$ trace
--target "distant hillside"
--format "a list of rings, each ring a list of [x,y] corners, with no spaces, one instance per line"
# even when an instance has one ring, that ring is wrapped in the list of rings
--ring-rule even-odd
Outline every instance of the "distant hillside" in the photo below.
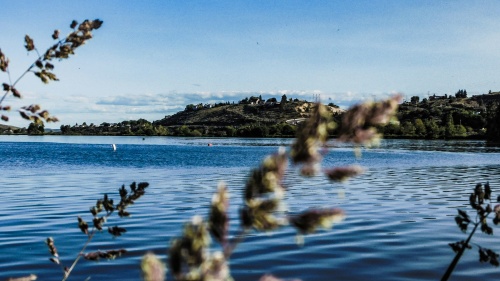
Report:
[[[216,106],[205,106],[196,108],[188,107],[183,111],[152,123],[167,126],[177,126],[181,125],[196,126],[239,126],[258,123],[262,124],[271,125],[282,123],[288,120],[302,118],[309,116],[314,103],[303,101],[288,101],[285,103],[273,102],[253,104],[223,104]],[[334,106],[330,106],[332,113],[340,113],[344,111]]]
[[[104,123],[100,125],[86,124],[71,126],[62,124],[60,133],[64,135],[139,135],[162,136],[219,137],[294,137],[299,123],[311,114],[314,103],[296,99],[287,99],[284,94],[279,103],[275,97],[264,101],[259,97],[246,98],[236,103],[229,102],[214,104],[188,104],[184,110],[160,120],[151,122],[144,119],[125,121],[118,123]],[[391,120],[386,126],[382,126],[378,129],[385,137],[404,138],[435,139],[465,138],[484,139],[489,133],[500,121],[494,119],[497,108],[496,103],[500,102],[500,92],[494,92],[467,98],[466,90],[460,90],[453,96],[446,95],[440,96],[434,95],[420,100],[419,96],[413,96],[410,101],[406,101],[401,104],[397,113],[397,119]],[[344,111],[332,103],[328,105],[334,119],[339,125]],[[334,130],[330,133],[334,136],[339,132]]]
[[[418,97],[412,97],[411,101],[401,104],[397,116],[399,121],[399,125],[386,126],[384,130],[385,135],[435,139],[440,138],[484,138],[487,131],[488,123],[492,117],[494,104],[500,102],[500,93],[494,92],[483,95],[476,95],[468,98],[465,92],[459,92],[455,95],[431,96],[420,101]]]
[[[18,127],[6,125],[0,124],[0,132],[9,131],[9,130],[14,131],[20,130],[19,129]]]

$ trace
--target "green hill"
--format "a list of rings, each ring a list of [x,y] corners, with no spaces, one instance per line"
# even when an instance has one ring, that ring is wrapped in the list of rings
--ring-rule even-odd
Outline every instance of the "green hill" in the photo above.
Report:
[[[114,124],[106,123],[97,126],[93,124],[87,126],[85,122],[81,125],[70,126],[66,125],[61,125],[61,134],[70,135],[134,135],[231,137],[294,137],[297,123],[309,116],[315,103],[296,99],[286,99],[285,95],[279,103],[274,97],[264,102],[256,97],[246,98],[237,103],[200,104],[196,105],[190,104],[182,111],[153,122],[142,119],[126,121]],[[397,121],[393,120],[387,125],[378,129],[387,137],[433,139],[444,138],[473,138],[484,139],[500,121],[493,122],[496,110],[495,104],[500,102],[500,93],[491,93],[483,95],[478,95],[467,98],[465,93],[458,92],[455,96],[435,96],[424,98],[421,102],[419,97],[415,96],[400,105],[397,115]],[[328,104],[336,122],[339,123],[342,117],[343,110],[333,104]]]
[[[241,126],[255,124],[260,124],[271,125],[284,123],[288,120],[303,118],[308,117],[314,104],[306,101],[287,101],[285,104],[277,102],[273,102],[256,104],[222,104],[215,106],[200,106],[197,108],[188,107],[183,111],[154,122],[156,124],[167,126],[179,126],[183,125],[192,126]],[[335,106],[329,106],[333,113],[340,113],[343,111]]]

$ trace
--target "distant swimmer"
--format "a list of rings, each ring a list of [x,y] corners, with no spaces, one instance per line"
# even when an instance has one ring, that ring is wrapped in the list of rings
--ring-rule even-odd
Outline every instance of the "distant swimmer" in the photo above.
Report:
[[[212,146],[212,143],[208,143],[208,146]]]

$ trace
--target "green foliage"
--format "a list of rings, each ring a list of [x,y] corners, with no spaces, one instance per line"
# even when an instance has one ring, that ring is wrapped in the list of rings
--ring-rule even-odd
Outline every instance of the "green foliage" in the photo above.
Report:
[[[388,124],[382,128],[382,129],[384,136],[397,136],[401,135],[402,129],[400,125],[396,123],[390,123]]]
[[[455,128],[455,135],[453,136],[460,137],[466,137],[467,135],[467,128],[466,130],[465,126],[461,125],[456,125]]]
[[[406,121],[402,124],[401,128],[401,132],[403,136],[408,137],[412,137],[416,135],[416,129],[414,125],[410,121]]]
[[[414,104],[418,104],[420,99],[420,97],[418,96],[412,96],[411,99],[411,103]]]
[[[488,111],[489,112],[487,130],[487,138],[488,140],[498,142],[500,139],[500,103],[499,105],[498,103],[491,106]]]
[[[445,123],[444,130],[444,134],[446,138],[454,137],[456,132],[455,131],[455,126],[454,124],[452,115],[449,113],[449,114],[445,116],[445,120],[443,120],[444,125]]]
[[[416,118],[414,122],[415,130],[415,134],[420,137],[425,137],[427,134],[427,130],[425,125],[423,121],[419,118]]]
[[[455,95],[456,98],[467,98],[467,92],[464,88],[462,91],[462,89],[458,91],[457,91]]]
[[[426,137],[430,139],[437,139],[441,137],[443,132],[442,128],[439,126],[438,125],[434,119],[428,119],[424,121],[424,122],[426,129],[427,134]]]
[[[236,136],[237,130],[237,129],[232,126],[226,126],[225,128],[225,132],[228,137],[232,137]]]
[[[44,125],[45,124],[41,123],[38,124],[33,122],[29,124],[27,131],[28,135],[44,135]]]
[[[187,106],[186,104],[185,111],[192,111],[196,109],[196,106],[193,104],[188,104]]]
[[[74,126],[64,125],[60,125],[61,134],[66,135],[127,135],[150,136],[166,136],[170,134],[169,130],[164,126],[160,125],[156,125],[144,119],[135,120],[125,121],[114,124],[107,123],[105,122],[98,126],[91,124],[87,126],[85,122],[81,125],[75,124]]]

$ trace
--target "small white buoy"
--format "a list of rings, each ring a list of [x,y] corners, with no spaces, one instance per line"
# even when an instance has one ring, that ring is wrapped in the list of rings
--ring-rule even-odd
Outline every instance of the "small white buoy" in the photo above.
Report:
[[[114,144],[112,144],[113,151],[116,151],[116,145]]]

